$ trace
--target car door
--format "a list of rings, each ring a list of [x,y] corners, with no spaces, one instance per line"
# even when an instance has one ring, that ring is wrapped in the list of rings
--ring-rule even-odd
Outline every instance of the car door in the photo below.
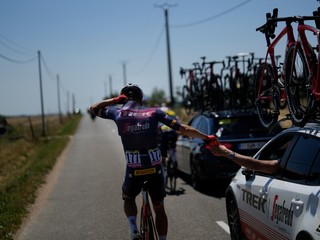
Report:
[[[178,169],[184,172],[189,174],[191,173],[190,166],[190,154],[192,146],[193,139],[186,136],[180,135],[177,142],[176,151],[176,156],[178,164]],[[187,124],[195,128],[197,128],[200,120],[200,116],[196,116]]]
[[[281,235],[290,239],[296,239],[296,235],[299,231],[299,229],[304,230],[308,228],[312,229],[312,233],[315,232],[319,224],[315,217],[317,211],[319,191],[319,175],[320,171],[319,156],[320,143],[319,138],[309,135],[305,135],[299,134],[296,142],[286,161],[283,164],[283,170],[281,178],[274,181],[270,184],[269,191],[269,196],[270,202],[268,211],[269,215],[267,221],[272,230],[271,232],[277,231]],[[306,216],[309,216],[309,221],[304,221]],[[314,227],[310,227],[313,223]]]
[[[277,176],[272,175],[261,172],[254,172],[247,170],[243,170],[244,177],[243,177],[241,182],[237,180],[237,184],[240,189],[241,193],[237,200],[241,222],[242,229],[248,239],[280,239],[278,238],[268,238],[271,231],[271,229],[268,224],[269,212],[269,207],[271,203],[270,186],[277,180]],[[291,143],[294,137],[293,135],[288,136],[286,135],[282,135],[270,142],[261,149],[255,157],[258,159],[268,160],[281,159],[286,158],[288,150],[291,147]]]

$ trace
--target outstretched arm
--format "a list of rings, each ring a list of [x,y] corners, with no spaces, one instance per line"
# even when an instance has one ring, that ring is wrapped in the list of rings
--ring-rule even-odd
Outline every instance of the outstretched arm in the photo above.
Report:
[[[190,137],[203,139],[204,140],[209,140],[209,136],[188,125],[182,124],[181,125],[179,129],[179,132],[183,135]]]
[[[230,159],[236,163],[247,168],[251,170],[263,172],[270,174],[275,174],[279,169],[279,165],[278,160],[258,160],[248,156],[242,155],[238,153],[236,153],[231,150],[220,144],[220,145],[213,146],[211,149],[212,153],[217,156],[222,156]]]
[[[111,105],[123,103],[127,102],[127,97],[123,94],[117,97],[108,99],[98,102],[94,104],[90,107],[90,111],[99,116],[99,111],[104,108]]]

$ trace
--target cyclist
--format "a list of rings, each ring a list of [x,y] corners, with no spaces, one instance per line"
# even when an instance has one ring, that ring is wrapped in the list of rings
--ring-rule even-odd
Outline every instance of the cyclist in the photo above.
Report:
[[[162,123],[160,123],[160,127],[159,131],[160,137],[160,147],[162,160],[162,164],[166,172],[166,162],[168,150],[170,148],[175,149],[178,136],[177,132],[173,129]],[[177,119],[177,117],[174,111],[166,107],[161,107],[160,109],[166,113],[169,116],[175,119]],[[176,167],[177,165],[176,159],[174,156],[173,158],[173,163]],[[165,171],[165,175],[166,177],[166,173]]]
[[[205,140],[210,140],[214,136],[208,136],[189,126],[180,123],[175,119],[169,116],[158,108],[147,108],[142,106],[143,93],[138,85],[130,83],[123,87],[118,97],[107,99],[92,105],[89,109],[99,117],[112,120],[116,122],[118,129],[118,133],[121,138],[127,162],[126,168],[126,172],[122,188],[124,204],[124,211],[128,219],[131,231],[131,239],[139,239],[138,230],[136,222],[137,210],[135,199],[142,189],[143,182],[147,180],[149,185],[149,192],[155,213],[156,225],[160,240],[165,240],[167,235],[168,221],[164,206],[165,188],[164,176],[162,171],[160,151],[157,145],[157,137],[158,123],[161,122],[184,135]],[[117,104],[123,104],[123,106],[113,106]]]
[[[95,120],[96,116],[94,112],[90,111],[90,109],[87,110],[87,111],[90,116],[93,122]]]

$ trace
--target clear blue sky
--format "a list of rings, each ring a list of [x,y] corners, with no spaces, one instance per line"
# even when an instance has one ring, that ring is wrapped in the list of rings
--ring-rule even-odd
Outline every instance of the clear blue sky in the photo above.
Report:
[[[37,51],[40,50],[43,58],[42,65],[42,73],[44,108],[45,114],[58,112],[57,88],[57,74],[61,82],[60,96],[62,113],[68,110],[68,92],[69,94],[69,107],[72,107],[72,96],[74,96],[76,105],[83,111],[91,104],[102,99],[110,90],[109,79],[111,75],[113,92],[119,92],[124,83],[123,72],[123,63],[125,63],[127,81],[139,84],[147,96],[156,87],[165,91],[169,98],[169,86],[163,9],[154,6],[166,3],[176,6],[169,8],[169,16],[173,82],[174,90],[182,86],[185,81],[179,77],[179,66],[187,68],[192,66],[193,62],[199,61],[201,56],[206,56],[208,60],[224,61],[226,56],[235,55],[240,52],[254,52],[258,58],[264,56],[266,48],[264,36],[254,30],[265,22],[265,14],[274,8],[279,7],[279,16],[300,15],[309,15],[320,6],[319,2],[315,0],[192,0],[161,1],[156,0],[43,0],[0,0],[0,115],[41,114]],[[278,54],[283,54],[282,49]]]

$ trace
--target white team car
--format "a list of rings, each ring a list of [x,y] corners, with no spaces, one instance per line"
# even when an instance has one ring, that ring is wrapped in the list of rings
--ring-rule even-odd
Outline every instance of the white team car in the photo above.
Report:
[[[226,204],[228,220],[230,229],[231,239],[257,239],[261,240],[265,239],[276,240],[288,239],[297,240],[311,240],[320,239],[320,124],[312,123],[308,123],[305,127],[301,128],[295,127],[285,130],[268,142],[254,157],[257,159],[278,159],[280,164],[281,168],[277,174],[273,175],[241,168],[231,182],[226,192]]]

